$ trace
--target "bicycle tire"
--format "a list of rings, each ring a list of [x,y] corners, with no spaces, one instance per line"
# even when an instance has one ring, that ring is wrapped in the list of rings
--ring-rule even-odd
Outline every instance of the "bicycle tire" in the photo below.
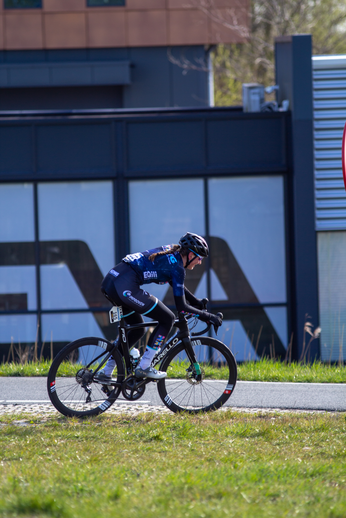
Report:
[[[106,355],[112,344],[106,340],[95,337],[87,337],[72,342],[64,347],[53,361],[48,374],[47,383],[48,394],[53,405],[60,413],[68,417],[83,417],[99,415],[110,407],[118,397],[121,389],[120,385],[125,375],[123,359],[118,350],[112,353],[116,363],[112,378],[116,379],[118,385],[109,389],[99,383],[93,382],[91,375]],[[100,355],[99,359],[95,361]]]
[[[221,342],[212,338],[200,336],[193,339],[192,344],[195,350],[196,356],[201,368],[202,374],[200,381],[194,378],[188,361],[183,343],[179,343],[166,354],[160,366],[160,371],[167,372],[167,377],[159,381],[158,386],[159,395],[164,404],[173,412],[185,412],[193,414],[201,412],[207,412],[216,410],[225,404],[233,392],[236,384],[237,376],[237,366],[235,358],[229,349]],[[222,379],[217,379],[221,375]]]

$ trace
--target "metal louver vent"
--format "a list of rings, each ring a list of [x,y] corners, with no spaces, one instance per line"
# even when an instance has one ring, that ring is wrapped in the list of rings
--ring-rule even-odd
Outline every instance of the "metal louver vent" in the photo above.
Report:
[[[339,56],[317,56],[312,58],[313,76],[314,141],[315,171],[315,202],[316,230],[346,230],[346,193],[343,182],[341,160],[341,149],[343,128],[346,120],[346,55]]]

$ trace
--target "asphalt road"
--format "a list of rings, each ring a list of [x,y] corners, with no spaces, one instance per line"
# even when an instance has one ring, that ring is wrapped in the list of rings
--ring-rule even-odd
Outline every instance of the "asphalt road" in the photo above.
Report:
[[[254,382],[238,381],[235,389],[226,406],[237,408],[275,409],[296,410],[342,411],[346,413],[346,384],[287,383],[267,382]],[[0,377],[0,404],[21,404],[49,403],[45,377],[30,378]],[[157,392],[155,383],[148,385],[142,399],[135,401],[136,405],[140,404],[163,405]],[[118,401],[124,401],[121,396]]]

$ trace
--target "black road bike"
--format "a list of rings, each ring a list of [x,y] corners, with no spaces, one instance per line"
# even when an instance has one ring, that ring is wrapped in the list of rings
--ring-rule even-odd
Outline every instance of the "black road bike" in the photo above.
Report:
[[[164,404],[173,412],[185,411],[189,413],[208,412],[218,409],[226,403],[234,390],[237,378],[237,365],[233,355],[226,345],[216,339],[203,335],[209,331],[210,325],[200,332],[191,333],[197,322],[193,317],[181,317],[174,322],[178,330],[167,342],[162,350],[154,358],[152,366],[159,366],[159,370],[167,372],[167,377],[160,380],[135,378],[134,371],[138,361],[132,358],[127,338],[129,331],[138,328],[148,328],[158,324],[154,321],[127,326],[122,316],[122,308],[114,306],[109,312],[111,323],[119,322],[119,339],[116,344],[103,338],[89,337],[76,340],[65,346],[54,359],[50,368],[47,381],[48,394],[53,405],[63,415],[71,417],[81,417],[97,415],[105,411],[116,401],[120,394],[127,400],[134,401],[142,397],[148,383],[157,383],[158,393]],[[116,366],[112,376],[112,383],[105,385],[95,379],[95,374],[103,368],[110,356],[114,358]]]

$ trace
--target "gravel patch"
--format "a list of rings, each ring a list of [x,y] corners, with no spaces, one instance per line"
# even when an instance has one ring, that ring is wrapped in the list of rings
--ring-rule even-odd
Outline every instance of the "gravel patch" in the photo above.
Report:
[[[15,415],[24,413],[46,415],[55,415],[60,413],[50,404],[0,404],[0,415]],[[145,412],[164,413],[171,413],[166,407],[149,405],[144,404],[138,405],[122,403],[120,404],[114,404],[107,410],[107,414],[129,414],[134,415]]]
[[[56,409],[49,403],[31,404],[9,404],[0,404],[0,415],[19,415],[24,413],[27,414],[47,416],[52,415],[60,415]],[[135,415],[146,412],[160,414],[166,413],[170,414],[172,412],[169,409],[163,406],[157,406],[145,404],[122,403],[116,404],[115,402],[106,412],[106,414],[122,414]],[[327,411],[319,410],[305,410],[283,409],[253,408],[233,407],[222,407],[219,411],[233,410],[235,412],[251,413],[252,414],[259,413],[263,414],[282,413],[324,413]]]

